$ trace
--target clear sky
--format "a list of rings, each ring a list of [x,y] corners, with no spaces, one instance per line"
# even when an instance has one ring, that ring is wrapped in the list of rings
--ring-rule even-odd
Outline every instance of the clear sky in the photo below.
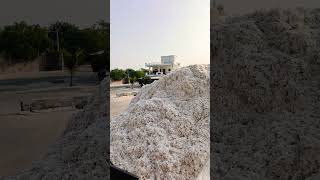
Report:
[[[111,10],[110,14],[111,22],[111,69],[118,68],[135,68],[133,69],[144,68],[144,62],[160,62],[160,56],[165,55],[174,55],[178,56],[178,61],[184,65],[197,64],[210,64],[210,0],[111,0]]]

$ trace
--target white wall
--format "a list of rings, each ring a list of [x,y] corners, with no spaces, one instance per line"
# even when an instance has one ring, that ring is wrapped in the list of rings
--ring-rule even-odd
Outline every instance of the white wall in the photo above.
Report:
[[[173,55],[169,56],[161,56],[161,63],[164,64],[173,64],[175,61],[175,56]]]

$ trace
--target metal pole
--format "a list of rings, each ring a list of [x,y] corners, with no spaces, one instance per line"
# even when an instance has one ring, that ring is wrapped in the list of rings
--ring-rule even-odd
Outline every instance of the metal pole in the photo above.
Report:
[[[57,51],[60,52],[59,38],[59,33],[56,29],[56,35],[57,47]]]
[[[61,56],[62,66],[62,71],[64,71],[64,59],[63,52],[61,52]]]
[[[57,52],[58,52],[61,59],[61,67],[62,65],[61,69],[63,72],[64,68],[64,63],[63,52],[60,52],[60,44],[59,35],[59,31],[58,30],[54,31],[56,32],[56,36],[57,46]]]

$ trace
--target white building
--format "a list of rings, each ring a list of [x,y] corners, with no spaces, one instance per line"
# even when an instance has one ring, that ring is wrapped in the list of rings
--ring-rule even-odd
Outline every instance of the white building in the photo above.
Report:
[[[161,62],[144,63],[147,68],[149,68],[149,74],[167,74],[179,68],[180,67],[180,63],[177,63],[176,60],[176,56],[174,55],[171,55],[167,56],[161,56]]]

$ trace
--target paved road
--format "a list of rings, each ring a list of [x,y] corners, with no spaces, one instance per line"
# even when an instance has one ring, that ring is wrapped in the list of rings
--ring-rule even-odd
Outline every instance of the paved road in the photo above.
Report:
[[[69,74],[65,73],[66,74],[52,75],[46,77],[42,75],[41,77],[21,77],[6,79],[0,79],[0,92],[9,91],[15,91],[28,90],[38,88],[62,87],[66,87],[69,86],[70,79]],[[97,81],[95,74],[91,72],[83,72],[79,73],[76,73],[74,77],[73,78],[73,84],[76,86],[80,85],[83,86],[89,86],[94,85],[98,82]]]

